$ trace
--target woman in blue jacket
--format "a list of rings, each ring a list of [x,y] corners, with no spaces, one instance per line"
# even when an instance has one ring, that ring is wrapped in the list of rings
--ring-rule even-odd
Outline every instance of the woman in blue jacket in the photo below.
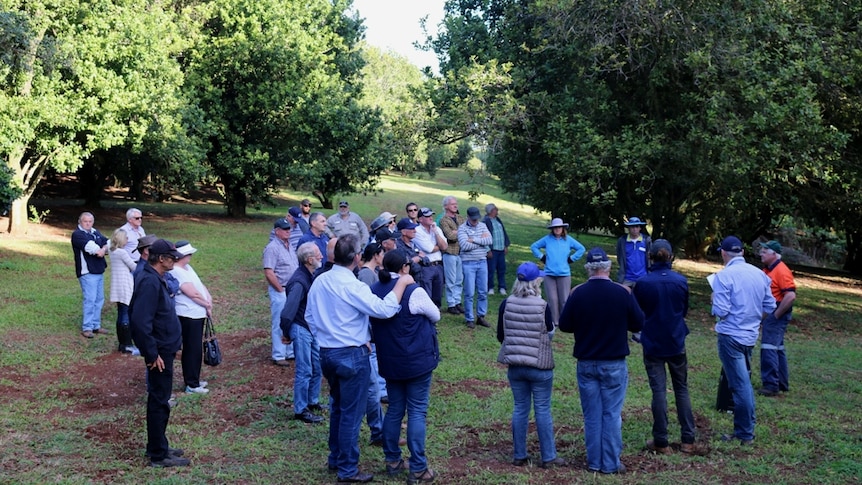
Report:
[[[544,279],[545,291],[555,326],[559,324],[559,317],[571,289],[571,273],[569,265],[582,257],[585,252],[585,247],[572,237],[567,235],[569,224],[565,223],[559,218],[554,218],[548,226],[549,234],[533,243],[530,248],[533,255],[544,263]],[[539,250],[544,249],[544,254]]]

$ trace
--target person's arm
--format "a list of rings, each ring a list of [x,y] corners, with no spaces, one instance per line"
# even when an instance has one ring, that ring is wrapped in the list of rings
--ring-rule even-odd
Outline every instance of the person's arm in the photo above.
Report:
[[[645,316],[643,311],[638,304],[634,296],[629,293],[628,316],[628,331],[636,333],[642,331]]]
[[[546,259],[545,255],[539,250],[546,247],[546,239],[547,238],[543,237],[531,244],[530,249],[531,252],[535,258],[543,261]]]
[[[408,303],[408,307],[411,314],[426,316],[433,324],[439,321],[441,317],[439,308],[436,306],[423,288],[419,287],[412,292]]]
[[[206,308],[208,315],[212,308],[212,303],[197,288],[192,282],[188,281],[180,284],[180,291],[187,297],[200,306]]]
[[[792,304],[796,297],[796,292],[792,290],[787,291],[783,294],[783,298],[776,309],[773,313],[776,318],[780,318],[782,316],[792,308]]]
[[[498,342],[502,343],[505,339],[504,318],[505,309],[507,300],[507,298],[501,302],[498,310],[497,333],[497,338]]]
[[[271,287],[280,293],[284,291],[283,286],[279,282],[277,277],[274,272],[273,268],[265,268],[264,271],[266,280]]]
[[[568,333],[573,333],[575,329],[576,323],[577,313],[575,309],[575,305],[573,295],[574,292],[577,287],[574,288],[570,294],[564,306],[557,323],[559,330]]]
[[[448,249],[448,242],[442,231],[437,225],[431,227],[432,228],[434,235],[436,239],[437,246],[439,251],[444,251]]]
[[[719,272],[715,277],[712,298],[712,305],[711,314],[718,317],[720,320],[724,320],[729,314],[731,309],[730,291],[721,280]],[[771,293],[767,292],[771,298]]]
[[[570,241],[570,250],[573,249],[575,250],[575,253],[569,257],[569,261],[573,263],[581,258],[584,254],[586,250],[584,246],[580,242],[573,238],[569,237]]]
[[[280,316],[280,325],[283,335],[288,337],[290,325],[295,321],[298,308],[302,299],[303,285],[297,281],[295,281],[286,288],[285,287],[286,297],[284,306]]]
[[[135,291],[129,308],[130,318],[130,329],[134,343],[139,349],[149,368],[159,358],[157,344],[153,336],[153,328],[155,316],[157,309],[160,289],[158,279],[142,277],[135,280]]]
[[[355,214],[356,218],[356,221],[359,226],[360,230],[360,242],[363,246],[366,244],[370,237],[368,229],[365,223],[359,215]]]

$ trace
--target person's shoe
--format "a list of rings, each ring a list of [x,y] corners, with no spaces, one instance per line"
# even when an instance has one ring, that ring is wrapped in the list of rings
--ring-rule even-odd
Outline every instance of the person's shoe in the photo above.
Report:
[[[519,459],[513,459],[512,464],[512,465],[520,467],[526,466],[528,465],[530,461],[529,457],[525,458]]]
[[[430,483],[434,481],[436,477],[436,473],[430,468],[426,468],[426,470],[419,472],[413,473],[409,473],[407,479],[407,485],[414,485],[420,483]]]
[[[123,353],[128,354],[131,356],[140,356],[140,351],[137,347],[133,345],[128,345],[130,346],[120,346],[119,350]]]
[[[367,483],[372,481],[374,477],[373,474],[369,473],[357,472],[357,474],[351,477],[347,477],[343,478],[339,477],[336,483]]]
[[[186,386],[185,388],[185,392],[191,394],[205,394],[209,392],[210,391],[202,386],[201,386],[193,388]]]
[[[448,307],[447,312],[448,313],[454,315],[460,315],[460,313],[457,308],[458,307]]]
[[[566,461],[559,457],[557,457],[552,460],[545,462],[541,463],[541,468],[546,469],[558,467],[562,467],[567,465]]]
[[[103,328],[100,328],[93,330],[92,334],[98,334],[107,335],[111,333],[107,330]]]
[[[500,288],[499,293],[500,295],[505,296],[507,295],[507,290],[504,288]]]
[[[302,421],[309,424],[316,424],[321,423],[325,420],[323,417],[314,414],[306,408],[303,412],[295,415],[295,419]]]
[[[682,443],[680,446],[680,452],[686,454],[691,454],[695,452],[695,444],[691,443]]]
[[[457,303],[455,307],[458,311],[461,314],[465,314],[465,311],[461,303]]]
[[[476,321],[476,324],[486,328],[490,327],[490,326],[483,316],[479,316]]]
[[[386,462],[386,472],[388,476],[396,476],[409,471],[409,468],[403,459],[399,459],[398,463],[390,462]]]
[[[618,469],[615,471],[608,472],[602,471],[600,473],[608,475],[615,474],[625,474],[626,472],[626,467],[621,463]]]
[[[290,362],[286,359],[281,359],[279,360],[274,360],[273,363],[277,366],[284,367],[288,367],[290,366]]]
[[[722,434],[721,441],[728,442],[734,441],[738,441],[741,446],[746,446],[753,445],[753,439],[745,440],[739,438],[733,435]]]
[[[487,293],[488,296],[493,296],[495,293],[493,289],[489,289]]]
[[[208,382],[204,380],[199,380],[199,387],[204,387],[204,388],[208,386]]]
[[[190,464],[190,460],[182,457],[169,455],[165,458],[160,460],[151,460],[150,465],[151,467],[164,468],[170,467],[189,466]]]
[[[335,465],[334,465],[327,463],[327,471],[330,473],[336,473],[338,469],[339,468]]]
[[[387,395],[383,395],[385,396],[381,396],[380,401],[381,404],[389,404],[389,400]]]
[[[169,408],[173,408],[177,405],[176,396],[172,394],[168,401]]]
[[[94,339],[94,333],[91,331],[82,331],[81,334],[83,337],[92,339],[93,337]]]
[[[184,455],[184,450],[180,448],[168,448],[168,452],[169,456],[180,457]]]
[[[307,407],[308,410],[314,413],[322,413],[323,411],[323,407],[318,403],[312,403],[314,404],[309,404]]]
[[[756,392],[760,395],[766,397],[774,397],[778,395],[780,391],[765,388],[761,388]]]
[[[672,454],[672,449],[668,446],[661,447],[655,444],[654,440],[648,440],[646,443],[646,448],[651,451],[658,454]]]
[[[474,329],[475,327],[475,323],[472,321],[467,321],[466,324],[467,328],[470,329]]]

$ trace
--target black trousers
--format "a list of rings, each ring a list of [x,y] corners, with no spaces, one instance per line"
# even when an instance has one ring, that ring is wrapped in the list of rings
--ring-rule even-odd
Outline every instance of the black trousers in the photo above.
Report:
[[[200,386],[200,377],[202,365],[203,351],[202,339],[203,337],[203,329],[206,319],[202,318],[198,319],[188,318],[180,316],[179,319],[182,329],[182,351],[181,360],[183,376],[185,385],[192,388],[196,388]]]
[[[171,396],[173,381],[173,366],[176,354],[160,354],[165,366],[163,371],[147,368],[148,378],[148,390],[146,418],[147,422],[147,456],[154,461],[162,460],[168,456],[169,445],[166,436],[166,430],[170,414],[169,400]]]

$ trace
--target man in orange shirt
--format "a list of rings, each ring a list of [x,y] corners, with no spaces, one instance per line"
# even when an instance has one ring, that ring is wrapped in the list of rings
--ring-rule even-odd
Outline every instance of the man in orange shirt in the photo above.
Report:
[[[782,246],[777,241],[773,240],[763,244],[760,251],[761,260],[765,265],[764,271],[769,277],[771,281],[771,291],[777,303],[777,309],[762,321],[761,352],[761,369],[762,387],[758,390],[758,394],[769,397],[777,396],[780,391],[789,391],[789,372],[784,343],[784,337],[787,326],[792,317],[792,306],[796,296],[794,277],[790,269],[781,259]]]

